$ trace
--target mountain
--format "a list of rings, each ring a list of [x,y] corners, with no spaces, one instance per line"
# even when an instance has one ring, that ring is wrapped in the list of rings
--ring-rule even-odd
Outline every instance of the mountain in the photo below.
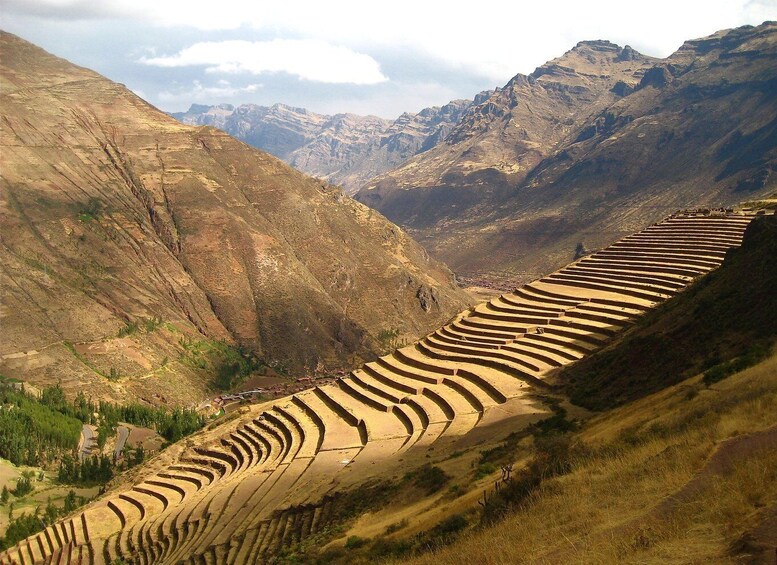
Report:
[[[480,104],[472,106],[444,142],[368,183],[355,197],[408,229],[430,252],[467,277],[531,280],[564,264],[580,250],[600,248],[628,233],[649,225],[672,210],[690,206],[724,206],[750,195],[765,194],[777,187],[777,97],[777,24],[768,22],[758,27],[747,26],[687,42],[666,60],[655,59],[605,41],[583,41],[561,57],[541,66],[528,76],[520,74]]]
[[[347,193],[354,193],[369,179],[397,166],[409,158],[434,146],[445,138],[473,102],[468,100],[455,100],[441,107],[426,108],[416,114],[405,113],[393,121],[371,116],[349,114],[323,115],[281,104],[265,107],[251,104],[206,106],[193,104],[187,112],[171,114],[177,119],[189,125],[212,125],[249,144],[279,157],[299,170],[343,187]]]
[[[0,181],[2,293],[0,374],[40,385],[59,383],[69,392],[86,388],[94,397],[118,400],[140,398],[178,403],[203,399],[214,373],[242,370],[249,361],[291,373],[349,367],[386,349],[386,336],[401,340],[421,336],[465,306],[468,299],[454,284],[453,275],[397,227],[328,184],[315,180],[211,127],[187,127],[149,105],[122,86],[51,55],[11,34],[2,33],[0,40],[3,175]]]

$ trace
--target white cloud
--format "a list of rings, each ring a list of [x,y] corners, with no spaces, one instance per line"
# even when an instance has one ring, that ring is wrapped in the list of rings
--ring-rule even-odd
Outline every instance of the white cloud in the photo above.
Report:
[[[263,84],[251,84],[244,86],[233,86],[227,81],[223,80],[219,80],[215,86],[205,86],[198,80],[194,80],[190,86],[181,87],[176,89],[169,89],[161,91],[157,96],[158,100],[167,103],[182,103],[187,105],[191,102],[206,102],[211,103],[215,101],[227,100],[238,95],[255,93],[263,88]]]
[[[352,113],[363,115],[376,114],[376,108],[381,109],[380,116],[387,118],[395,118],[404,112],[418,112],[424,108],[436,105],[441,105],[457,97],[457,92],[446,86],[432,82],[417,82],[407,83],[399,81],[392,81],[385,89],[375,92],[353,93],[317,104],[315,111],[323,114]]]
[[[776,0],[655,0],[648,5],[612,0],[548,0],[533,3],[499,0],[483,3],[456,4],[442,0],[394,0],[390,2],[365,2],[361,0],[292,0],[248,3],[243,0],[220,0],[216,6],[209,0],[3,0],[8,13],[27,13],[50,19],[87,19],[108,18],[127,19],[172,28],[192,28],[203,31],[226,30],[249,37],[256,33],[301,43],[275,44],[271,42],[254,45],[258,54],[280,54],[282,63],[251,63],[247,54],[241,58],[236,46],[222,45],[223,50],[231,49],[229,61],[218,60],[201,53],[195,58],[196,45],[218,46],[211,44],[197,44],[173,57],[155,57],[159,64],[182,64],[187,60],[196,64],[207,64],[223,72],[254,72],[289,71],[312,80],[332,79],[352,83],[354,73],[363,85],[384,80],[376,62],[361,54],[404,49],[429,57],[448,67],[460,69],[502,83],[518,72],[528,72],[548,59],[559,55],[582,39],[606,39],[629,44],[652,55],[667,56],[686,39],[704,36],[720,29],[777,18]],[[333,63],[331,56],[349,65]],[[324,46],[322,53],[317,53],[316,45]]]
[[[206,72],[229,74],[248,73],[258,75],[264,73],[285,72],[307,80],[328,83],[348,83],[362,85],[375,84],[389,80],[381,73],[379,64],[370,56],[355,52],[345,47],[332,45],[322,40],[310,39],[278,39],[270,41],[251,42],[240,40],[232,40],[216,42],[200,42],[183,49],[174,55],[140,59],[144,64],[162,67],[206,66]]]

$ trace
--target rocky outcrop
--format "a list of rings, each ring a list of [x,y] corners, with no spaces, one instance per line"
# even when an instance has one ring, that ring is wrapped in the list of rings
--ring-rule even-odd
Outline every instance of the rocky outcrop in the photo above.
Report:
[[[216,372],[234,370],[238,351],[291,374],[349,367],[383,349],[378,336],[389,330],[404,340],[423,335],[466,305],[467,297],[454,285],[452,272],[429,256],[399,228],[329,184],[311,178],[212,127],[188,127],[155,109],[118,84],[53,56],[12,35],[0,34],[0,89],[3,171],[0,181],[2,309],[0,313],[0,373],[40,385],[61,383],[68,392],[87,388],[92,397],[116,400],[144,399],[180,403],[203,399]],[[215,123],[230,109],[224,107],[206,112]],[[433,300],[419,301],[418,288],[425,288]]]
[[[622,90],[637,87],[645,71],[653,65],[654,59],[606,41],[587,41],[579,43],[566,54],[539,67],[529,75],[518,74],[504,86],[468,110],[443,144],[409,161],[395,170],[373,180],[361,191],[359,198],[381,209],[393,188],[426,187],[443,186],[455,182],[457,186],[479,187],[483,185],[483,174],[492,171],[505,175],[512,183],[521,179],[558,145],[584,125],[587,120],[617,100]]]

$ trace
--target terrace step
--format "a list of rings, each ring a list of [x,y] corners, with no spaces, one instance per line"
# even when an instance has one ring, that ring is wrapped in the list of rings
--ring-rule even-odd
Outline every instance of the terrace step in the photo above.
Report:
[[[346,447],[359,447],[363,445],[362,436],[357,426],[358,422],[351,422],[346,420],[319,396],[313,389],[295,395],[296,399],[307,406],[310,411],[318,415],[324,425],[326,431],[320,450],[338,449]]]

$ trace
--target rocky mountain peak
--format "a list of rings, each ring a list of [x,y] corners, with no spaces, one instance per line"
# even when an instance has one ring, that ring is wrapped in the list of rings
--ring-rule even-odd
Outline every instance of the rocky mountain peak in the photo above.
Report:
[[[685,41],[679,49],[667,59],[674,65],[681,67],[686,67],[695,60],[709,60],[717,58],[721,53],[729,53],[731,57],[751,55],[761,53],[772,48],[777,40],[777,22],[768,21],[758,26],[744,26],[729,30],[723,30],[706,37]]]
[[[621,50],[620,46],[608,40],[583,40],[576,44],[572,51],[582,51],[591,50],[595,51],[619,53]]]
[[[474,105],[479,105],[485,101],[491,96],[502,90],[498,87],[494,89],[482,91],[475,96],[473,100]]]
[[[405,112],[394,121],[374,116],[364,116],[348,113],[325,115],[280,103],[267,107],[254,104],[209,106],[192,105],[189,112],[171,114],[179,120],[189,125],[209,125],[217,127],[253,146],[269,152],[302,171],[341,186],[348,192],[354,193],[369,179],[394,167],[416,154],[428,150],[444,140],[473,102],[469,100],[453,100],[447,104],[423,109],[417,113]],[[475,97],[475,103],[485,100],[494,91],[485,91]]]
[[[628,71],[636,64],[643,63],[654,59],[641,54],[630,46],[622,47],[612,42],[604,40],[589,40],[580,42],[560,57],[554,59],[538,67],[529,77],[535,80],[545,76],[544,80],[573,75],[598,76],[610,75],[620,70]]]
[[[722,31],[705,38],[688,41],[672,56],[659,60],[607,41],[584,41],[529,75],[516,75],[505,87],[470,108],[445,143],[408,161],[401,167],[369,182],[356,197],[412,231],[433,253],[463,274],[496,273],[497,268],[529,279],[555,268],[551,256],[566,261],[584,233],[597,246],[613,240],[623,224],[638,229],[672,210],[701,202],[718,206],[740,200],[743,192],[767,194],[777,188],[777,99],[774,94],[777,77],[777,23]]]
[[[620,62],[623,61],[631,61],[643,58],[643,55],[627,44],[620,52],[616,58],[616,61]]]

